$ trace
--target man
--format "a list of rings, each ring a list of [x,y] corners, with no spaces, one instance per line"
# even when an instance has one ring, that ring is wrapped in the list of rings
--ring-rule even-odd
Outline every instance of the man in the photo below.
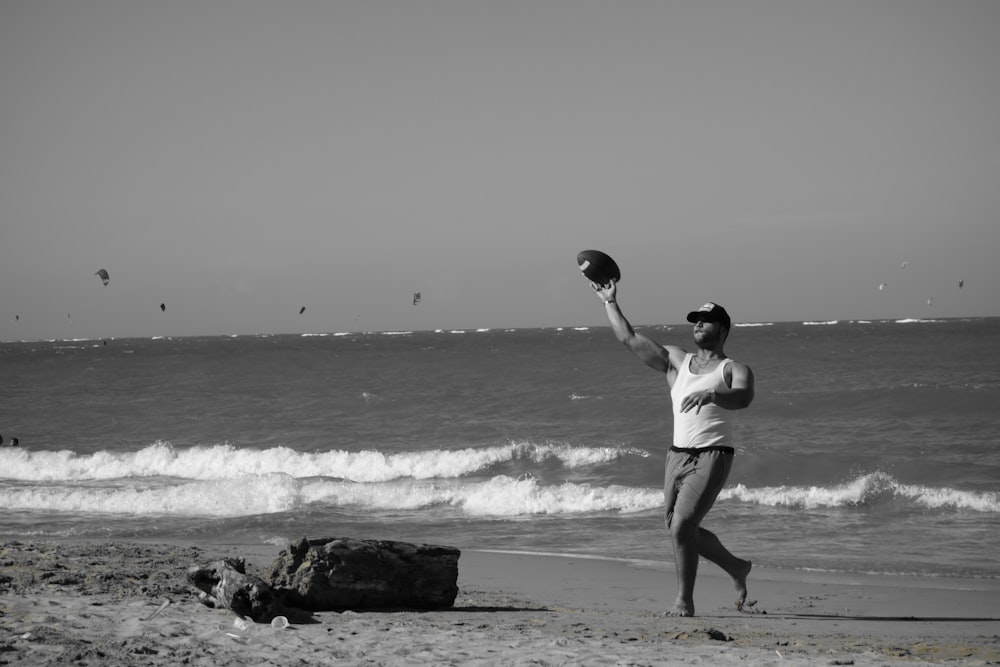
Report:
[[[612,281],[606,285],[590,284],[605,304],[606,313],[616,337],[642,362],[665,375],[670,388],[674,427],[673,444],[667,454],[664,485],[667,527],[673,542],[678,588],[675,604],[667,616],[693,616],[695,611],[693,596],[699,556],[717,564],[733,578],[737,592],[736,608],[742,611],[747,595],[746,580],[753,564],[730,553],[715,535],[700,525],[725,484],[734,456],[730,412],[748,407],[754,398],[754,378],[750,367],[727,358],[723,348],[731,327],[731,319],[725,309],[711,302],[688,314],[687,320],[694,325],[694,341],[698,349],[692,354],[675,345],[661,345],[643,334],[636,333],[616,303],[617,285]]]

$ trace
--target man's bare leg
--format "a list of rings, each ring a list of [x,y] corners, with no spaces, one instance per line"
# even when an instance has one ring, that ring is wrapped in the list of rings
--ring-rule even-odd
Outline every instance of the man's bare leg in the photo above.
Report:
[[[741,559],[735,556],[725,548],[715,534],[705,528],[698,528],[698,551],[701,556],[718,565],[730,575],[734,582],[737,592],[736,609],[741,610],[746,602],[747,592],[747,579],[752,567],[752,561]]]
[[[697,530],[681,530],[670,530],[673,542],[678,591],[674,606],[666,612],[666,616],[693,616],[695,612],[693,593],[697,574],[699,554],[698,535]]]

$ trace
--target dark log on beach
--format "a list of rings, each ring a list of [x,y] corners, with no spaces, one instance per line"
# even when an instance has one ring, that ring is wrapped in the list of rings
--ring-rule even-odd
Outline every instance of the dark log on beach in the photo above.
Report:
[[[208,606],[215,608],[228,608],[242,616],[249,617],[258,622],[268,622],[274,617],[276,608],[276,596],[268,584],[258,577],[246,574],[244,559],[231,559],[227,558],[201,566],[195,565],[189,568],[187,578],[189,582],[200,590],[199,599]]]
[[[309,539],[304,538],[282,551],[272,566],[269,579],[273,588],[281,590],[286,604],[314,611],[326,611],[372,609],[438,609],[452,607],[458,591],[457,585],[459,550],[451,547],[412,544],[403,542],[336,538]]]

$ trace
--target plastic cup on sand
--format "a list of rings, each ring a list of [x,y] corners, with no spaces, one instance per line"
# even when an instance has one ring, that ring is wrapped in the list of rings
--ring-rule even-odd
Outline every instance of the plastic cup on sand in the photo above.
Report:
[[[284,629],[288,627],[289,623],[288,619],[284,616],[277,616],[272,619],[271,624],[272,628],[279,629]]]
[[[254,631],[254,623],[251,619],[236,618],[225,634],[238,643],[246,644],[251,641],[251,636]]]

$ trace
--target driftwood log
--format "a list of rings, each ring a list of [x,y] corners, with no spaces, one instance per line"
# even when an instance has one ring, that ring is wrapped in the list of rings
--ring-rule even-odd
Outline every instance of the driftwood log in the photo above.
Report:
[[[313,611],[408,608],[426,610],[452,607],[458,591],[457,585],[459,550],[451,547],[413,544],[403,542],[336,538],[309,539],[303,538],[282,551],[272,566],[269,576],[270,585],[280,593],[285,604]]]
[[[277,606],[277,598],[271,587],[262,578],[245,574],[245,560],[227,558],[201,566],[195,565],[189,568],[187,576],[189,582],[200,590],[199,599],[208,606],[215,608],[228,608],[242,616],[251,618],[256,622],[270,622],[275,615]]]

